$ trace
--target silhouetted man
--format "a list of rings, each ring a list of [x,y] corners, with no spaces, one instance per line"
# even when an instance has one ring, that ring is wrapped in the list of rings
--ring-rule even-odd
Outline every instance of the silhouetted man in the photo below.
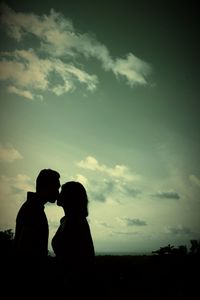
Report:
[[[44,209],[44,205],[48,202],[54,203],[59,196],[60,180],[60,174],[54,170],[48,169],[42,169],[40,172],[36,180],[36,192],[27,192],[27,200],[22,205],[17,215],[14,241],[15,255],[17,259],[16,271],[19,272],[19,276],[22,275],[22,277],[27,283],[34,275],[41,276],[41,271],[44,265],[44,262],[48,255],[48,239],[49,231],[47,218]]]

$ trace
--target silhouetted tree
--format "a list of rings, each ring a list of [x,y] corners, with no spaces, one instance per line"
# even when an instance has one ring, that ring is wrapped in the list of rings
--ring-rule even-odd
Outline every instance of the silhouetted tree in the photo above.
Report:
[[[188,250],[187,252],[187,247],[184,245],[180,245],[179,247],[178,245],[177,252],[179,254],[183,254],[183,255],[187,254]]]
[[[0,231],[0,254],[2,257],[10,255],[12,251],[14,239],[13,240],[14,234],[12,230],[13,229],[6,229],[8,230]]]
[[[153,251],[151,252],[159,255],[186,255],[187,253],[187,247],[185,245],[181,245],[176,248],[172,245],[168,244],[168,245],[164,247],[159,247],[161,248],[155,251]]]
[[[172,247],[169,243],[167,246],[161,247],[159,247],[161,248],[155,251],[153,251],[151,252],[159,255],[173,254],[172,253],[174,248],[173,244]]]
[[[193,239],[195,240],[190,240],[191,245],[190,249],[190,253],[193,254],[198,254],[199,256],[200,252],[200,240],[197,240]]]

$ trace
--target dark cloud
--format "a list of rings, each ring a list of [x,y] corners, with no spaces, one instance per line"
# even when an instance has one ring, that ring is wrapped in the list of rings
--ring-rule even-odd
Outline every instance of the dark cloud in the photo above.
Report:
[[[192,233],[192,230],[188,227],[181,226],[177,226],[175,227],[168,227],[167,232],[173,235],[187,235]]]
[[[127,226],[145,226],[148,224],[144,221],[136,218],[123,218],[123,221],[125,221]]]
[[[89,189],[89,194],[92,200],[96,201],[105,202],[106,202],[107,197],[112,193],[115,189],[114,181],[112,180],[105,180],[101,182],[96,181],[92,180]]]
[[[98,181],[92,180],[90,184],[89,191],[89,192],[91,199],[96,201],[105,202],[108,197],[112,195],[113,199],[117,201],[119,201],[125,197],[131,198],[132,197],[136,197],[139,193],[140,195],[141,191],[135,188],[130,182],[115,180],[109,178],[102,181]]]
[[[90,198],[95,201],[102,202],[106,202],[107,197],[106,196],[105,194],[101,193],[100,193],[97,191],[93,191],[91,192],[90,193],[91,197]]]
[[[134,197],[138,196],[139,193],[140,195],[141,191],[134,187],[133,184],[134,183],[128,182],[123,182],[119,184],[121,185],[120,186],[122,191],[126,196],[130,197]]]
[[[98,222],[98,224],[106,228],[112,228],[112,226],[105,222]]]
[[[151,196],[163,199],[176,199],[176,200],[180,199],[180,197],[178,193],[176,192],[158,192],[154,194]]]

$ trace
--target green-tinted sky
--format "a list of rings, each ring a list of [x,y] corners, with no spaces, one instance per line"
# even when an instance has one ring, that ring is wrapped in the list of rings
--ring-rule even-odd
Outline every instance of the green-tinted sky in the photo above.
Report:
[[[1,124],[0,159],[1,169],[0,229],[14,228],[17,211],[25,199],[27,190],[35,190],[35,179],[39,171],[44,168],[56,169],[61,174],[61,183],[72,179],[79,180],[85,185],[89,198],[89,220],[96,251],[151,251],[169,243],[174,245],[189,244],[190,239],[200,238],[200,204],[199,107],[199,45],[197,8],[191,2],[186,5],[176,1],[164,1],[160,4],[152,1],[72,1],[7,1],[1,4],[1,25],[0,30],[1,44],[0,78]],[[54,205],[47,205],[45,210],[49,219],[50,233],[49,249],[52,236],[59,224],[59,220],[63,213],[61,208]]]

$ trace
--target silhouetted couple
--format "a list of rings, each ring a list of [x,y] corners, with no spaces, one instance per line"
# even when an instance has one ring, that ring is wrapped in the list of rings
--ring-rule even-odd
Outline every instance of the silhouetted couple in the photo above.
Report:
[[[95,257],[93,242],[89,226],[87,221],[88,211],[88,199],[86,191],[84,187],[80,182],[70,181],[62,185],[61,191],[59,195],[60,183],[60,174],[54,170],[48,169],[44,169],[39,174],[36,180],[36,192],[27,192],[27,199],[21,207],[17,215],[16,222],[16,226],[14,239],[17,262],[17,268],[24,282],[29,283],[29,288],[34,289],[37,285],[43,281],[48,282],[48,275],[50,283],[54,281],[52,279],[58,277],[58,274],[51,274],[56,271],[60,272],[58,284],[62,290],[70,288],[72,293],[76,282],[78,290],[80,285],[83,289],[86,276],[92,269]],[[57,206],[62,206],[65,214],[61,221],[57,231],[52,240],[52,246],[55,253],[58,264],[58,268],[52,270],[47,266],[49,229],[46,215],[44,209],[47,202],[55,203],[57,199]]]

